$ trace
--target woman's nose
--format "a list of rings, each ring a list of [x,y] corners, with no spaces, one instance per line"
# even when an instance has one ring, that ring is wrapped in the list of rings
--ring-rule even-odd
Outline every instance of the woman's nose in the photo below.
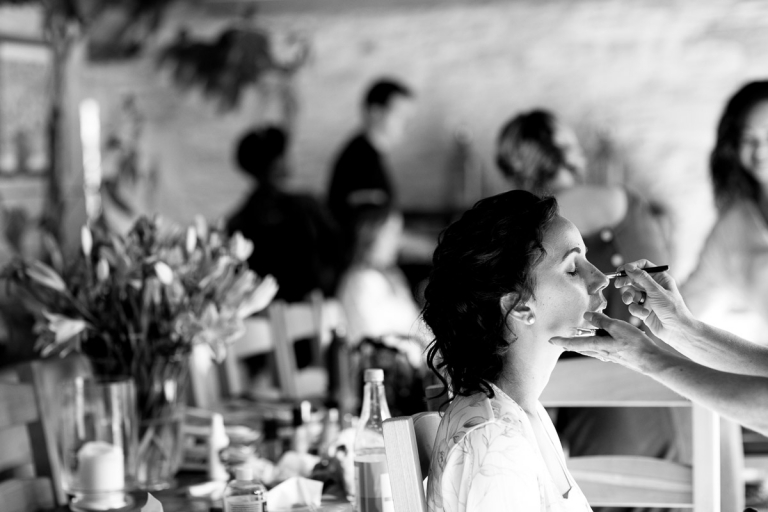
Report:
[[[593,271],[591,276],[590,289],[591,293],[595,294],[607,287],[610,281],[606,276],[606,275],[599,271],[596,267],[592,266]]]

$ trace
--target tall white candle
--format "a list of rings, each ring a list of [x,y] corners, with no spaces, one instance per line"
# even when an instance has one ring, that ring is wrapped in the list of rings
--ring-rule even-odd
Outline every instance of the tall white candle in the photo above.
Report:
[[[78,478],[80,490],[85,493],[96,493],[120,491],[124,489],[124,457],[122,449],[109,443],[101,441],[92,441],[84,444],[78,453]]]

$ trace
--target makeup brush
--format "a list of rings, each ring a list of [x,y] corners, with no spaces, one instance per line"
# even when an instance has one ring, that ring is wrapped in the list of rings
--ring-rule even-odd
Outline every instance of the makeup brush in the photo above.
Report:
[[[663,265],[659,266],[651,267],[641,269],[650,274],[655,273],[663,272],[669,269],[669,265]],[[619,277],[626,277],[627,273],[623,270],[622,271],[607,273],[605,275],[607,278],[612,279]]]

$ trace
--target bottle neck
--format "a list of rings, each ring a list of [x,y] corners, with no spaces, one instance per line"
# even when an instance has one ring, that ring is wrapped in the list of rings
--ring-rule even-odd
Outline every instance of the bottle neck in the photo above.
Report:
[[[366,382],[364,388],[363,405],[360,420],[363,424],[371,419],[375,419],[380,422],[390,418],[391,416],[386,399],[383,382]]]

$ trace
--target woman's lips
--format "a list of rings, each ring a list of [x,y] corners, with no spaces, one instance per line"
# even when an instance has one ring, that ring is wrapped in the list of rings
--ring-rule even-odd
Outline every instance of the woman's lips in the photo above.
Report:
[[[604,299],[598,306],[594,308],[590,308],[589,312],[600,312],[606,308],[607,307],[607,303]]]

